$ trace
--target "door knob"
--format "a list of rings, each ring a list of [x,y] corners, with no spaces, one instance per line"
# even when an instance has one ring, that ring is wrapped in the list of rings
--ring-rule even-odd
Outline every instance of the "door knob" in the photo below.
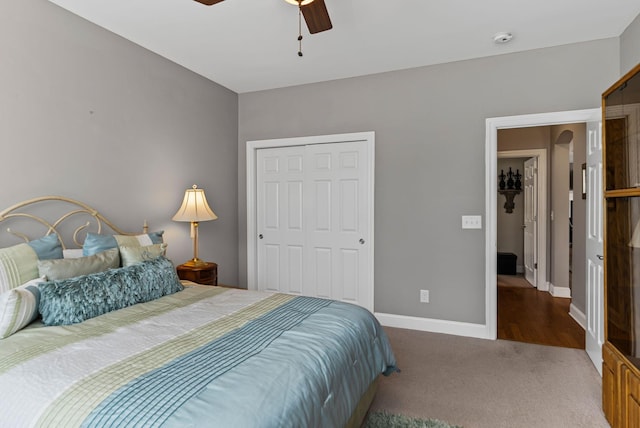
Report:
[[[604,260],[604,256],[602,255],[597,255],[597,258],[600,260]]]
[[[258,238],[259,236],[259,239],[263,239],[263,234],[259,234]]]
[[[359,242],[360,244],[364,244],[365,242],[365,240],[361,238],[360,237]]]

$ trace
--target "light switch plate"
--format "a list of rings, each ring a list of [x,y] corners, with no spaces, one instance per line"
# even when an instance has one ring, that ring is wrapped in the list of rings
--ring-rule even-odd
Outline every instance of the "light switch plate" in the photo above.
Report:
[[[481,229],[482,227],[482,216],[478,215],[473,215],[471,216],[462,216],[462,229]]]

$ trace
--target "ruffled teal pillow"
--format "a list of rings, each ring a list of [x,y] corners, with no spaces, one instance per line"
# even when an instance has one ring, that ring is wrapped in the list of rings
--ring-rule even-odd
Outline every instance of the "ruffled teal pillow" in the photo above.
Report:
[[[174,293],[183,289],[172,262],[164,257],[160,257],[153,260],[121,268],[63,280],[46,282],[39,285],[40,293],[40,299],[39,310],[45,325],[67,325],[77,323],[115,310],[124,308],[135,304],[150,301]]]

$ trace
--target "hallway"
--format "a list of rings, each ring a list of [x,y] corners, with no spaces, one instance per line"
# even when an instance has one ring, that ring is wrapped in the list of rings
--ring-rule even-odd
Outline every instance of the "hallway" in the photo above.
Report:
[[[570,299],[553,297],[547,292],[539,291],[530,285],[522,276],[497,275],[498,293],[498,338],[508,340],[554,346],[585,349],[585,332],[580,326],[569,314]]]

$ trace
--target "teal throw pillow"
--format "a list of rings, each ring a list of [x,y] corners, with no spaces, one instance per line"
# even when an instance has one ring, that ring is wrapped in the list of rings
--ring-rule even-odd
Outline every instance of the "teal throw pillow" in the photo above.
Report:
[[[62,246],[58,238],[58,235],[54,233],[38,239],[31,241],[27,243],[36,253],[39,260],[58,259],[63,258],[63,251]]]
[[[39,285],[40,293],[40,299],[39,310],[45,325],[67,325],[77,323],[115,310],[124,308],[135,304],[150,301],[179,291],[183,289],[172,262],[162,256],[153,260],[121,268],[79,277],[56,281],[47,282]]]

